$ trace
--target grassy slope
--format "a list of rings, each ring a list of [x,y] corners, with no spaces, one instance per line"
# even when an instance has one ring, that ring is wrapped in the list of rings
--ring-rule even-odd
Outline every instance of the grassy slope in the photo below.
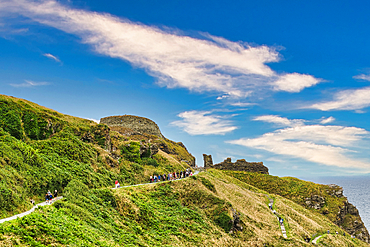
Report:
[[[185,164],[174,162],[160,154],[155,157],[159,166],[154,166],[129,161],[119,148],[121,144],[137,141],[139,137],[132,139],[109,131],[105,125],[98,125],[91,121],[61,114],[27,101],[0,95],[0,214],[2,218],[30,208],[29,200],[31,196],[41,201],[46,190],[58,189],[65,198],[50,206],[46,206],[23,218],[0,225],[0,246],[152,246],[156,245],[173,246],[260,246],[264,244],[278,246],[306,246],[303,237],[328,230],[340,230],[323,216],[313,213],[294,203],[281,197],[275,196],[277,210],[283,214],[287,224],[289,240],[283,239],[276,220],[267,207],[268,202],[263,191],[218,171],[200,174],[197,178],[162,184],[156,184],[113,191],[107,188],[112,187],[113,181],[117,179],[123,184],[131,184],[143,182],[149,174],[166,172],[184,168]],[[230,228],[231,208],[235,208],[241,215],[243,230],[235,235],[228,234]],[[329,236],[321,240],[350,246],[358,241],[346,238],[340,239]],[[108,136],[118,149],[111,153],[105,150]]]
[[[325,198],[326,204],[319,210],[312,209],[312,211],[316,211],[327,216],[333,223],[336,219],[339,208],[343,203],[347,199],[343,197],[339,198],[331,195],[328,193],[333,189],[326,185],[316,184],[311,182],[300,180],[296,178],[290,177],[280,177],[263,174],[256,173],[242,172],[226,171],[226,174],[233,176],[237,178],[242,181],[257,187],[266,191],[273,194],[277,194],[293,201],[301,205],[302,206],[306,206],[305,202],[305,198],[309,198],[312,195],[319,195]]]
[[[24,211],[31,207],[29,202],[30,198],[40,201],[48,190],[57,190],[61,193],[72,179],[78,179],[90,188],[99,188],[107,186],[113,186],[115,180],[119,180],[121,184],[134,184],[148,180],[149,173],[162,173],[182,169],[186,166],[177,162],[171,162],[160,155],[156,155],[157,163],[156,167],[142,163],[131,162],[123,158],[120,150],[116,150],[116,157],[120,162],[112,158],[112,154],[106,151],[105,147],[110,138],[111,133],[106,125],[99,125],[91,121],[62,114],[38,105],[28,101],[6,96],[0,95],[0,219]],[[130,142],[130,139],[118,135],[118,137]]]
[[[167,183],[147,185],[139,187],[124,188],[113,191],[109,189],[90,189],[78,181],[72,181],[65,189],[65,199],[57,202],[51,206],[47,206],[26,217],[0,225],[0,232],[2,236],[0,246],[11,246],[15,245],[28,246],[185,246],[310,246],[302,240],[306,236],[315,233],[320,233],[329,229],[333,231],[341,231],[324,216],[314,214],[300,206],[279,196],[275,197],[277,210],[282,213],[286,220],[290,230],[290,239],[286,240],[282,237],[275,217],[268,208],[268,202],[264,192],[218,171],[212,171],[207,173],[202,173],[193,178]],[[335,243],[339,246],[367,246],[363,242],[347,237],[330,235],[323,238],[321,242]],[[240,212],[243,230],[234,235],[228,234],[230,223],[231,207]]]
[[[327,185],[317,184],[301,180],[291,177],[280,177],[262,174],[245,172],[225,171],[225,173],[251,185],[255,186],[272,194],[276,194],[288,199],[302,206],[308,208],[305,202],[305,198],[311,197],[313,195],[318,195],[325,198],[325,204],[320,210],[309,208],[308,209],[311,213],[324,215],[331,221],[335,223],[338,219],[338,212],[341,207],[343,207],[344,203],[347,199],[344,197],[337,197],[332,194],[339,188],[333,188]],[[348,225],[353,224],[353,222],[362,222],[360,217],[348,214],[344,216],[344,223],[340,226],[344,229],[347,229]]]

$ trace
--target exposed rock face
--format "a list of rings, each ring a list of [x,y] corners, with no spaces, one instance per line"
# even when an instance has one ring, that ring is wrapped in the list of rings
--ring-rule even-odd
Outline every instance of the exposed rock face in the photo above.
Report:
[[[309,198],[306,198],[305,201],[306,205],[311,208],[317,209],[321,209],[324,206],[325,202],[325,198],[321,196],[317,195],[313,195]]]
[[[235,210],[232,208],[233,215],[232,226],[232,227],[229,233],[233,233],[238,231],[242,231],[243,229],[240,218],[240,213]]]
[[[206,162],[207,164],[207,168],[213,168],[223,170],[241,171],[254,172],[265,174],[269,174],[268,172],[268,168],[262,164],[264,163],[262,162],[248,162],[244,159],[237,160],[234,164],[229,157],[222,162],[214,165],[210,165],[210,159],[212,162],[212,157],[209,156],[211,155],[205,155],[204,153],[203,158],[204,156],[204,163],[206,168]]]
[[[213,162],[212,157],[211,155],[203,154],[204,166],[204,168],[212,167],[213,166]]]
[[[158,146],[155,144],[150,144],[152,145],[140,143],[140,156],[141,156],[146,153],[149,153],[151,158],[154,157],[152,156],[158,153]]]
[[[100,119],[100,123],[106,124],[107,125],[111,127],[116,127],[116,126],[130,129],[137,132],[142,133],[153,135],[155,135],[159,137],[164,138],[157,124],[151,120],[143,117],[134,116],[130,115],[125,115],[121,116],[113,116],[107,117]]]
[[[330,189],[325,191],[330,195],[333,196],[340,198],[343,198],[344,197],[343,192],[342,186],[341,188],[340,186],[333,184],[329,184]]]
[[[168,154],[176,154],[176,152],[170,149],[167,144],[163,143],[159,143],[158,146],[159,149]]]
[[[338,213],[337,221],[335,223],[340,226],[349,233],[359,239],[365,242],[370,243],[370,236],[359,215],[359,213],[356,207],[347,201],[345,201],[343,206],[340,209]]]

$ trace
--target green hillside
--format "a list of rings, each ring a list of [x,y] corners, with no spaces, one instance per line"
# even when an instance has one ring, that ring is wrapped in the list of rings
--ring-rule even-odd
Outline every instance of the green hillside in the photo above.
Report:
[[[307,208],[314,213],[320,213],[349,233],[365,241],[369,239],[369,234],[364,225],[359,215],[358,211],[355,207],[348,203],[347,198],[343,196],[341,187],[317,184],[291,177],[280,177],[263,174],[246,172],[225,171],[225,173],[238,179],[248,184],[252,185],[270,193],[279,195],[288,199],[302,206]],[[309,200],[308,199],[315,198],[321,198],[321,205],[317,205],[315,209],[313,204],[308,204]]]
[[[279,196],[276,190],[285,191],[284,186],[271,192],[261,179],[253,185],[246,174],[215,170],[210,170],[182,180],[131,187],[112,190],[115,179],[124,185],[146,182],[151,174],[161,174],[184,169],[189,166],[181,160],[192,159],[183,144],[149,135],[125,135],[104,125],[97,124],[88,120],[65,115],[24,100],[0,95],[0,219],[26,211],[32,207],[29,201],[33,197],[37,202],[42,201],[47,190],[58,190],[64,198],[50,205],[39,208],[29,215],[18,219],[0,224],[0,246],[311,246],[306,240],[323,234],[329,230],[331,234],[322,236],[319,243],[328,246],[368,246],[358,239],[353,239],[327,217],[313,210],[307,210],[297,198],[303,197],[299,183],[296,184],[297,193],[292,187],[287,195]],[[268,207],[269,198],[274,198],[274,208],[283,217],[288,239],[283,237],[276,217]],[[151,155],[152,144],[161,145],[167,153],[160,149],[157,154]],[[240,222],[236,219],[234,215],[239,215]]]
[[[0,95],[0,218],[12,215],[30,208],[30,197],[38,201],[42,200],[47,190],[56,190],[63,192],[64,188],[74,179],[79,181],[91,188],[113,187],[114,181],[118,180],[121,184],[135,184],[149,180],[149,173],[161,173],[184,169],[188,165],[177,162],[171,162],[164,156],[157,154],[150,158],[139,154],[140,142],[136,141],[112,131],[105,125],[99,125],[92,121],[62,114],[40,106],[31,102],[11,97]],[[113,153],[106,150],[114,141],[118,147]],[[125,149],[124,143],[130,144],[130,150]],[[116,136],[113,142],[111,136]],[[134,160],[135,155],[138,159]]]

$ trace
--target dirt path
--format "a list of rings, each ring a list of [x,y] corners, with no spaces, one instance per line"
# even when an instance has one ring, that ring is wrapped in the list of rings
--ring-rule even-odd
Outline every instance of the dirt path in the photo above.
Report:
[[[43,206],[50,205],[56,201],[63,198],[64,197],[60,196],[53,199],[50,203],[44,202],[37,204],[31,209],[28,211],[24,212],[20,214],[15,215],[4,219],[0,219],[0,224],[6,222],[6,221],[10,221],[15,219],[20,218],[27,215],[32,213],[37,208]]]
[[[169,182],[171,181],[166,180],[164,181],[149,183],[145,183],[132,185],[120,186],[118,189],[123,188],[133,187],[145,185],[152,184],[164,183]],[[180,181],[180,180],[189,178],[190,176],[188,176],[188,177],[175,180],[170,180],[173,181]],[[193,175],[192,176],[194,176],[198,174],[199,172],[200,171],[195,171]],[[112,189],[116,189],[118,188],[110,188]]]
[[[282,223],[280,223],[279,219],[278,212],[275,211],[275,213],[272,207],[274,202],[274,200],[267,195],[266,195],[269,200],[270,204],[269,202],[269,207],[271,204],[271,210],[274,214],[279,222],[280,227],[282,232],[283,237],[286,238],[287,238],[286,230],[284,224]]]
[[[5,223],[3,222],[9,221],[26,216],[26,215],[30,214],[35,211],[36,208],[43,206],[50,205],[56,201],[63,198],[64,197],[60,196],[53,199],[50,203],[44,202],[37,204],[31,209],[28,211],[6,218],[2,219],[0,219],[0,224]],[[155,184],[153,183],[145,183],[141,184],[129,185],[120,187],[120,188],[124,188],[138,186],[150,184]],[[162,183],[171,182],[169,181],[163,181],[159,182],[155,182],[158,183]],[[199,172],[200,171],[195,171],[193,175],[193,176],[198,174]],[[173,181],[177,181],[179,180],[175,180]],[[115,189],[117,188],[113,188],[111,189]],[[188,178],[191,176],[187,177]],[[185,179],[187,178],[182,178]],[[183,179],[178,179],[181,180]]]
[[[313,244],[317,244],[317,241],[322,237],[324,236],[322,235],[318,236],[312,241]]]

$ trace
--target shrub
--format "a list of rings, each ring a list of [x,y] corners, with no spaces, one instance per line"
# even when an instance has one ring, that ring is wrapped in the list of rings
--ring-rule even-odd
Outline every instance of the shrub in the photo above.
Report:
[[[124,145],[121,146],[121,153],[125,159],[126,159],[132,162],[139,163],[141,162],[140,153],[140,143],[132,141],[128,144]]]
[[[206,188],[215,193],[216,193],[216,190],[214,185],[207,179],[203,177],[200,177],[200,179],[202,183]]]
[[[154,167],[158,167],[159,166],[158,162],[154,159],[150,158],[144,158],[143,160],[142,158],[142,162],[141,164],[145,165],[149,165]]]
[[[231,230],[232,226],[232,218],[228,215],[227,211],[223,211],[215,220],[216,224],[220,226],[224,231],[228,233]]]

